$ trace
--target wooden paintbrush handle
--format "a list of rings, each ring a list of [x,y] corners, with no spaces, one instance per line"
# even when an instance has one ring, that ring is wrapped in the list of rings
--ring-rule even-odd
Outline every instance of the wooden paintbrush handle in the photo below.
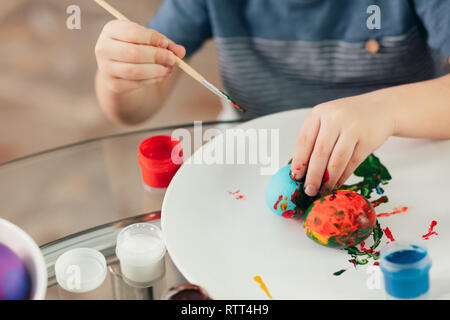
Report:
[[[185,72],[193,78],[199,82],[202,83],[205,78],[189,65],[181,59],[179,57],[175,56],[175,60],[177,65]]]

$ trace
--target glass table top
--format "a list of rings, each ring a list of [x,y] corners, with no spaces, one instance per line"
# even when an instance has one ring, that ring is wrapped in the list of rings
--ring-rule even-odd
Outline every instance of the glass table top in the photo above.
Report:
[[[19,226],[35,240],[44,253],[49,271],[49,287],[56,287],[52,268],[57,256],[70,248],[83,247],[93,247],[105,252],[110,266],[111,279],[106,281],[114,287],[114,270],[116,261],[113,249],[115,236],[120,228],[149,217],[158,225],[159,221],[158,213],[161,208],[165,190],[149,190],[144,188],[137,159],[137,152],[140,142],[153,135],[171,135],[174,130],[183,128],[190,132],[193,140],[194,123],[183,125],[143,130],[93,139],[49,150],[0,164],[0,192],[2,207],[0,216]],[[202,131],[210,128],[225,129],[233,127],[243,120],[202,123]],[[50,288],[47,294],[47,299],[72,298],[62,296],[59,288]],[[99,298],[138,298],[135,293],[118,296],[116,289],[116,294],[107,296],[103,294]],[[157,298],[150,294],[146,291],[145,298]],[[174,275],[180,279],[180,275]]]

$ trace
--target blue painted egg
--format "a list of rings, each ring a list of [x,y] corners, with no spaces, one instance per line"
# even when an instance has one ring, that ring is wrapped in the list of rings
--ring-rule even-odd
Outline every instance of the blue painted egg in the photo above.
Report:
[[[296,206],[295,202],[300,192],[300,182],[293,180],[290,176],[290,165],[287,165],[280,169],[270,180],[266,189],[266,203],[272,212],[278,215],[286,218],[290,218],[297,214]]]
[[[14,252],[4,245],[0,243],[0,300],[20,300],[27,299],[29,295],[30,283],[30,278],[25,266],[18,256]]]

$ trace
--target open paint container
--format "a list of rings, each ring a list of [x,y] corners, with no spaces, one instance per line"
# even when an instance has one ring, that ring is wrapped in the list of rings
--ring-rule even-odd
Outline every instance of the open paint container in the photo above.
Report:
[[[400,299],[417,299],[423,297],[429,290],[429,270],[431,267],[431,261],[426,248],[412,244],[392,243],[381,251],[381,255],[380,266],[384,276],[385,289],[389,296]]]
[[[145,185],[151,188],[166,188],[181,165],[183,155],[180,141],[169,136],[159,135],[148,138],[140,143],[138,155],[138,162],[141,168],[143,181],[144,181]]]
[[[155,225],[148,223],[137,223],[124,228],[119,234],[117,238],[116,249],[116,255],[120,261],[121,271],[125,282],[134,287],[149,287],[164,276],[165,272],[165,258],[166,248],[162,236],[162,231]]]

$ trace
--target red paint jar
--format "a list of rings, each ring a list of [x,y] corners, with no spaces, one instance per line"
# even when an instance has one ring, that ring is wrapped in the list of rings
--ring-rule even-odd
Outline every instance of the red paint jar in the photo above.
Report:
[[[138,162],[141,168],[142,176],[144,183],[148,186],[155,188],[166,188],[181,165],[182,163],[182,150],[180,141],[169,136],[159,135],[148,138],[140,143],[138,155]]]

